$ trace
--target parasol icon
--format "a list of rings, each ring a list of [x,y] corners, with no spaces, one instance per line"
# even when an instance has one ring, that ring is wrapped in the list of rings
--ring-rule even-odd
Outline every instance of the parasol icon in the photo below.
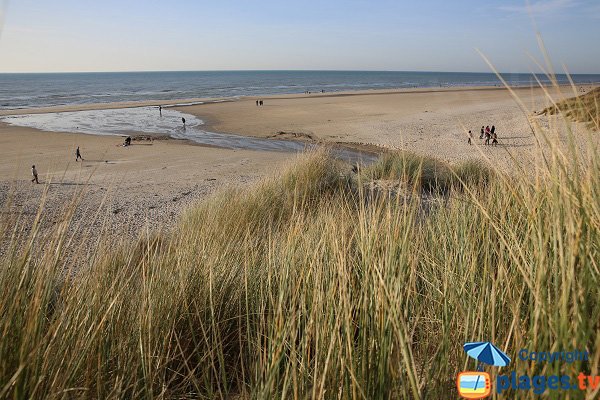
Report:
[[[480,363],[486,364],[499,367],[507,366],[511,360],[507,355],[490,342],[468,342],[470,343],[465,343],[463,347],[466,353],[471,357],[475,359]]]

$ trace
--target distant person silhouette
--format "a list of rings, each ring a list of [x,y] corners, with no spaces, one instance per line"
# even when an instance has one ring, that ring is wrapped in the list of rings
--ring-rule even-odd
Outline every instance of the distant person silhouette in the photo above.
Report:
[[[469,130],[468,135],[468,144],[471,145],[472,143],[472,132],[473,131]]]
[[[83,160],[84,162],[84,160],[81,155],[79,145],[76,150],[76,163],[80,158],[82,162]]]
[[[162,118],[162,106],[159,105],[159,113]]]
[[[185,127],[186,121],[184,117],[180,118],[182,119],[183,126]]]
[[[33,177],[31,181],[32,183],[35,182],[37,184],[39,184],[38,177],[38,173],[36,169],[35,165],[32,165],[31,169],[32,175]]]
[[[256,106],[259,106],[259,102],[260,101],[256,100]]]
[[[260,100],[259,102],[260,106],[263,106],[263,100]]]
[[[123,147],[124,146],[130,146],[131,144],[131,137],[129,136],[125,139]]]
[[[490,131],[491,135],[492,135],[494,134],[496,129],[494,125],[490,128],[492,129]]]
[[[480,138],[478,139],[483,139],[484,135],[484,126],[482,126],[481,129],[480,134]]]

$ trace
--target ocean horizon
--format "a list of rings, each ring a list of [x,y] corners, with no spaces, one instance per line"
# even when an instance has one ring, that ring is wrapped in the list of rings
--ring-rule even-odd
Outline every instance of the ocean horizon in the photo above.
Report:
[[[0,73],[0,106],[2,110],[100,103],[139,101],[168,101],[199,98],[223,98],[285,94],[297,94],[307,92],[333,92],[365,90],[473,86],[498,86],[503,84],[494,73],[466,72],[371,71],[334,71],[284,70],[258,71],[176,71],[33,73]],[[547,76],[533,73],[500,73],[510,86],[537,86],[536,78],[545,85],[551,83]],[[600,74],[572,74],[571,78],[575,84],[588,84],[600,82]],[[556,78],[560,84],[569,84],[569,76],[557,73]]]

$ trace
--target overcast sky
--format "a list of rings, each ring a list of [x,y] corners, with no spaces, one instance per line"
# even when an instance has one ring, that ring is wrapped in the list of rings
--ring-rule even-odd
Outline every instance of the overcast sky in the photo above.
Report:
[[[536,69],[528,54],[541,59],[535,33],[540,32],[558,70],[564,62],[571,73],[600,73],[600,0],[540,0],[531,2],[507,0],[425,0],[421,1],[381,0],[162,0],[0,0],[2,28],[0,35],[0,72],[119,71],[162,70],[213,70],[302,69],[455,71],[490,71],[474,49],[479,48],[502,72],[529,72]]]

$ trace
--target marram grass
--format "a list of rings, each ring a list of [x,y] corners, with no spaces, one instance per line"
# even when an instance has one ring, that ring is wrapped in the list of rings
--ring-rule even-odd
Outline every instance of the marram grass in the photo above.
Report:
[[[519,349],[546,350],[579,349],[589,351],[590,362],[540,364],[514,363],[510,368],[520,374],[598,374],[600,358],[600,159],[597,154],[583,160],[562,157],[557,151],[534,176],[494,173],[473,162],[451,167],[439,162],[408,154],[389,155],[357,176],[322,152],[306,155],[283,173],[249,189],[223,192],[189,210],[172,232],[150,234],[134,243],[81,246],[67,240],[64,226],[51,236],[43,236],[36,231],[0,261],[0,399],[138,399],[213,398],[236,399],[340,398],[375,399],[455,398],[455,374],[476,366],[462,351],[463,342],[489,339],[514,357]],[[367,183],[373,179],[405,180],[405,189],[386,196],[373,196]],[[25,240],[16,227],[2,221],[3,241]],[[569,391],[568,398],[594,398],[598,393]],[[65,257],[67,244],[81,253]],[[509,390],[496,398],[523,396]]]

